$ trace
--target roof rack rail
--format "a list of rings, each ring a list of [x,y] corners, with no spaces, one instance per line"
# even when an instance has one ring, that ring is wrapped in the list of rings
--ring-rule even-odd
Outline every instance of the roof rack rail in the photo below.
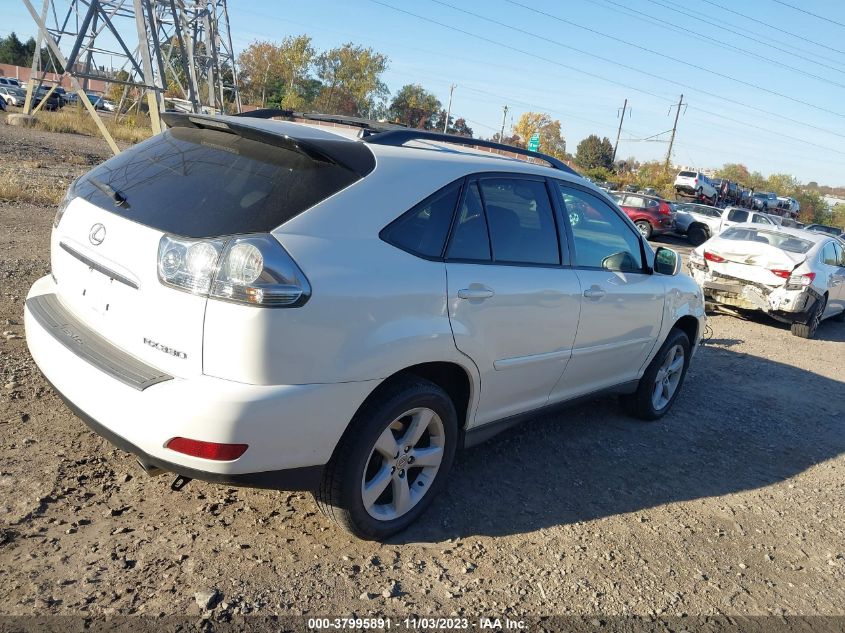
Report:
[[[402,125],[343,115],[332,115],[317,113],[307,113],[275,108],[266,108],[252,111],[239,113],[233,116],[248,118],[255,118],[266,119],[278,117],[341,124],[361,128],[364,132],[363,137],[392,130],[407,129]]]
[[[436,141],[459,145],[489,148],[543,160],[556,169],[575,175],[581,175],[573,169],[558,159],[545,154],[492,141],[410,128],[400,128],[371,135],[364,139],[366,143],[396,146],[400,146],[411,140],[423,140]]]

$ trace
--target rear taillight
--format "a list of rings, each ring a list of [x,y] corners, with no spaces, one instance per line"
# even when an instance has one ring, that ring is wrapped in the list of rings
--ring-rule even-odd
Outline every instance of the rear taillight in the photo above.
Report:
[[[175,437],[166,443],[166,448],[187,455],[200,458],[218,461],[231,461],[239,458],[248,448],[248,444],[227,444],[203,441],[180,437]]]
[[[704,251],[704,259],[716,263],[721,263],[727,261],[722,257],[709,251]]]
[[[790,275],[785,286],[788,289],[801,289],[809,286],[814,281],[816,274],[813,272],[797,275]]]
[[[163,236],[159,245],[158,268],[159,279],[163,284],[200,295],[257,306],[276,307],[295,307],[304,304],[310,295],[310,285],[301,270],[283,247],[269,234],[226,239],[192,240],[170,236]]]
[[[792,270],[774,269],[770,269],[770,272],[779,277],[784,279],[788,279],[790,277]]]
[[[671,215],[671,208],[668,203],[661,201],[659,207],[659,212],[664,215]]]
[[[59,205],[53,221],[53,229],[58,228],[60,222],[67,208],[76,196],[75,191],[75,187],[76,181],[73,181],[64,196]]]

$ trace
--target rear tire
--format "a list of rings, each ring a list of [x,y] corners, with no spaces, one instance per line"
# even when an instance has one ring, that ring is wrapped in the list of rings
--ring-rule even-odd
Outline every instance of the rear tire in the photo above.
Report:
[[[687,335],[681,329],[673,328],[658,352],[645,371],[634,394],[623,396],[622,403],[629,414],[642,420],[651,421],[661,418],[670,410],[682,387],[689,363],[691,350],[691,344]]]
[[[823,296],[821,300],[817,301],[812,312],[809,317],[806,323],[791,323],[791,332],[793,335],[801,338],[810,339],[814,338],[823,316],[827,301],[827,297]]]
[[[320,509],[328,518],[362,539],[381,540],[406,528],[421,515],[444,485],[453,462],[458,436],[457,416],[452,401],[443,389],[431,382],[420,378],[405,378],[379,392],[358,411],[325,468],[321,485],[314,495]]]
[[[653,230],[651,225],[648,221],[642,220],[637,220],[635,224],[641,235],[646,239],[650,239],[652,235]]]
[[[688,240],[692,245],[697,246],[703,243],[709,239],[709,235],[707,231],[703,227],[697,226],[692,226],[688,231]]]

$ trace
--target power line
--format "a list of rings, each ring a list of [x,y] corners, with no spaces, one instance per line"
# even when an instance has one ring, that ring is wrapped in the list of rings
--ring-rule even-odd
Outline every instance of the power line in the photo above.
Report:
[[[781,0],[772,0],[772,1],[800,12],[830,23],[837,25],[841,27],[845,28],[845,24],[837,21],[812,12],[788,3]]]
[[[789,100],[796,100],[786,95],[746,81],[733,76],[715,71],[711,69],[646,47],[599,31],[524,4],[515,0],[504,0],[507,2],[538,14],[589,32],[604,38],[627,45],[690,67],[746,86],[752,87]],[[817,78],[826,83],[845,88],[845,84],[840,83],[801,71],[804,74]],[[440,0],[431,0],[437,3],[456,8]],[[800,102],[804,105],[809,105],[805,102]]]
[[[838,69],[821,64],[812,58],[804,57],[793,52],[797,50],[817,58],[836,64],[842,64],[841,60],[835,60],[828,57],[824,57],[815,52],[800,48],[794,45],[790,45],[790,50],[784,50],[782,46],[778,46],[767,41],[765,35],[758,32],[748,31],[744,32],[736,30],[722,24],[714,24],[712,15],[705,14],[691,10],[687,8],[681,9],[663,3],[658,0],[646,0],[646,1],[674,12],[682,15],[685,19],[689,20],[691,15],[697,15],[704,19],[704,23],[736,35],[746,40],[750,40],[767,47],[772,48],[782,53],[789,54],[814,63],[818,63],[829,68]],[[757,39],[749,38],[749,34],[757,36],[764,39]]]
[[[470,87],[470,80],[455,77],[462,85],[462,89],[494,98],[498,102],[507,102],[536,110],[559,114],[566,118],[588,122],[608,131],[616,129],[606,123],[547,106],[516,99],[510,96]],[[697,106],[690,106],[690,108],[709,116],[738,124],[744,130],[751,128],[768,134],[782,142],[791,139],[796,147],[811,146],[844,156],[845,152],[784,133],[780,131],[752,124]],[[672,100],[662,95],[586,72],[559,62],[534,55],[511,47],[518,52],[529,55],[578,73],[613,85],[620,86],[657,99],[665,103],[675,103]],[[480,60],[448,54],[444,52],[415,47],[409,49],[429,55],[448,57],[452,59],[478,64],[488,63]],[[342,35],[356,35],[351,32],[325,28],[300,22],[300,26],[336,33]],[[469,122],[495,132],[499,131],[498,127],[464,117]],[[275,16],[248,10],[251,14],[272,20],[287,21]],[[421,76],[442,81],[447,87],[450,83],[441,76],[427,75],[421,72],[416,72]],[[396,43],[381,39],[366,36],[365,40],[391,44]],[[472,34],[458,30],[458,31],[495,44],[500,43]],[[626,126],[627,131],[642,138],[643,134]],[[256,35],[272,39],[278,36],[265,33],[256,33]],[[831,134],[828,130],[805,124],[809,127]],[[632,142],[637,139],[622,138],[622,142]],[[383,5],[407,13],[389,5]],[[785,118],[780,115],[774,114],[777,118]],[[484,103],[494,103],[485,99]]]
[[[432,0],[432,1],[466,14],[486,21],[556,45],[647,76],[674,84],[715,98],[786,119],[796,123],[809,125],[798,120],[783,116],[761,108],[727,98],[672,79],[655,74],[630,65],[624,64],[608,58],[544,37],[532,32],[447,3],[442,0]],[[506,44],[465,31],[456,27],[433,20],[393,6],[377,0],[370,1],[439,25],[507,48],[554,63],[558,63]],[[844,114],[772,91],[757,87],[789,100],[839,117],[845,118]],[[835,133],[828,130],[821,130],[844,138],[845,135]]]
[[[731,49],[749,57],[752,57],[812,78],[827,83],[832,82],[827,78],[809,72],[775,59],[735,45],[717,38],[681,28],[670,22],[641,11],[623,5],[613,0],[582,0],[616,13],[622,13],[627,16],[680,34]],[[841,74],[845,74],[844,70],[793,53],[789,54]],[[600,3],[602,1],[616,7],[615,9]],[[772,47],[781,52],[788,52],[776,47]],[[759,42],[764,45],[771,46],[764,42]]]
[[[780,32],[816,45],[817,46],[845,55],[845,51],[832,47],[787,30],[770,24],[734,10],[710,0],[701,0],[704,2],[711,5],[739,16]]]

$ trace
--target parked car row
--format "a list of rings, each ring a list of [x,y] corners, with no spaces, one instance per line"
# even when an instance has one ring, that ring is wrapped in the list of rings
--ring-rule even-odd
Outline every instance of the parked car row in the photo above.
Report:
[[[50,93],[50,87],[41,84],[33,95],[33,105],[36,106],[46,98],[43,108],[52,111],[57,110],[69,104],[77,104],[79,100],[78,95],[72,92],[68,92],[63,88],[57,85]],[[23,107],[26,96],[26,89],[17,79],[4,77],[0,77],[0,96],[6,104],[16,107]],[[85,93],[89,100],[96,109],[111,112],[116,110],[115,104],[101,95]]]

